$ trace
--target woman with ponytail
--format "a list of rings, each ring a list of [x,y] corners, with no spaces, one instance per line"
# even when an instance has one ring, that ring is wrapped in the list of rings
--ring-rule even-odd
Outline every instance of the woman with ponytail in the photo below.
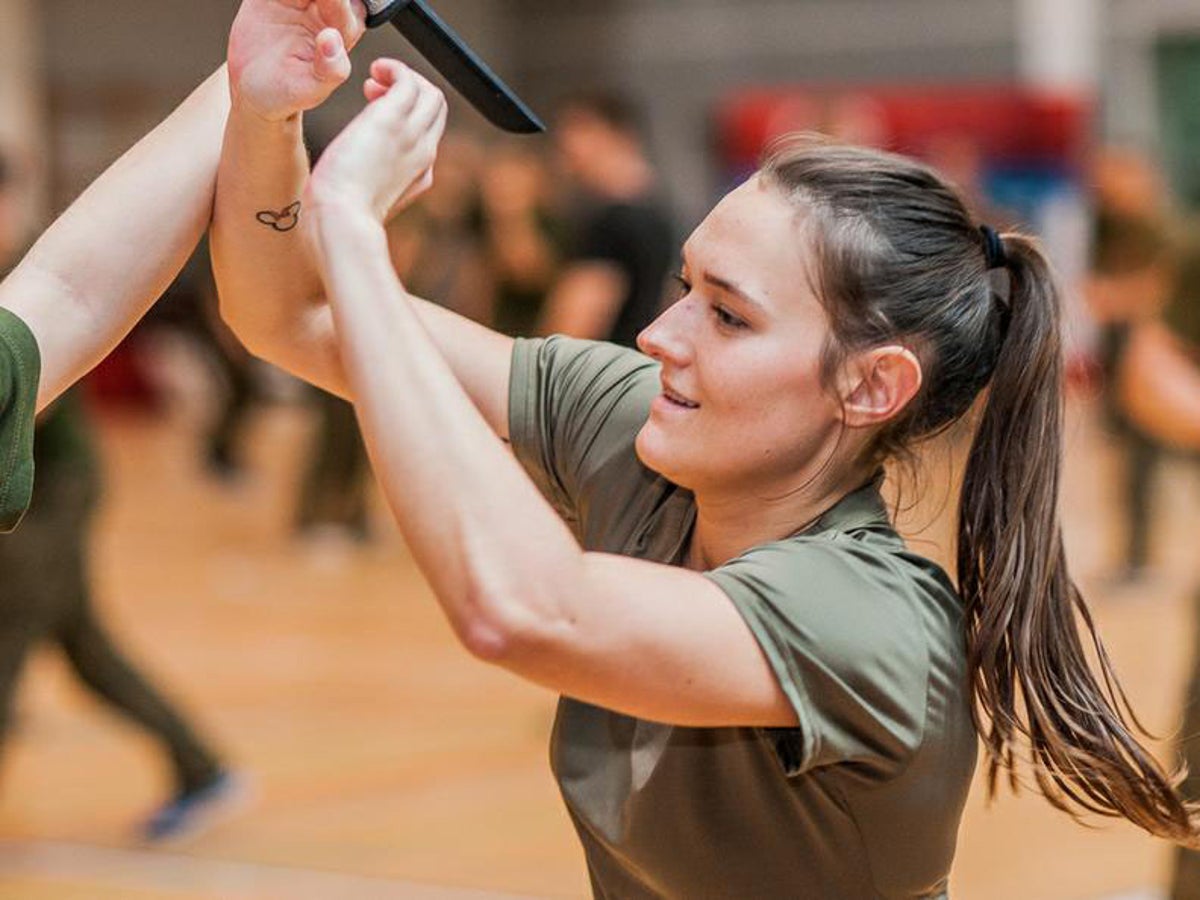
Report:
[[[1062,392],[1059,304],[1047,264],[1033,241],[974,223],[957,194],[930,170],[904,158],[798,138],[775,148],[759,173],[720,202],[685,245],[678,299],[639,338],[640,351],[562,338],[511,341],[410,296],[388,264],[383,219],[425,185],[446,117],[443,97],[418,75],[386,59],[372,66],[366,109],[328,149],[302,195],[310,242],[293,242],[255,224],[255,211],[294,203],[305,178],[297,148],[267,140],[226,142],[213,238],[227,317],[257,351],[354,400],[373,459],[400,528],[463,646],[476,657],[561,694],[551,763],[582,841],[597,898],[943,898],[981,734],[993,780],[1027,756],[1048,800],[1071,814],[1119,815],[1174,841],[1194,840],[1192,813],[1135,736],[1135,724],[1065,567],[1057,508]],[[962,492],[958,586],[936,565],[905,548],[878,493],[884,466],[962,418],[987,393]],[[1098,650],[1100,671],[1089,670],[1085,644]]]

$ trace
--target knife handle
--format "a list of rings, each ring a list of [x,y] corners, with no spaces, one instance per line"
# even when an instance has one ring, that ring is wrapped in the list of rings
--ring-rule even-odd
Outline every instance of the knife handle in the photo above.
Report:
[[[375,28],[388,23],[405,7],[409,6],[412,0],[365,0],[365,5],[368,13],[365,23],[368,28]]]

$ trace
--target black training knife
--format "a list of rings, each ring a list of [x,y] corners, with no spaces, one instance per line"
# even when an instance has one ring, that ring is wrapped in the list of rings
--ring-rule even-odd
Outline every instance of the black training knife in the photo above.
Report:
[[[498,127],[509,132],[527,134],[545,131],[545,125],[515,94],[423,0],[364,0],[368,13],[366,23],[371,29],[391,22],[432,66],[487,119]]]

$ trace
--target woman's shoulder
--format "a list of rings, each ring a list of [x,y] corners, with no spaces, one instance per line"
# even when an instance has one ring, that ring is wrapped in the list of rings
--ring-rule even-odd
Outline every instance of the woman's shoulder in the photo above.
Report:
[[[597,504],[598,491],[614,492],[619,482],[636,487],[644,477],[635,453],[636,436],[649,415],[650,403],[659,389],[658,364],[641,353],[609,343],[556,337],[516,341],[510,385],[509,432],[518,459],[560,511],[575,521]]]
[[[608,342],[573,338],[561,334],[542,338],[518,338],[514,343],[514,375],[519,368],[523,374],[566,383],[567,387],[579,389],[602,387],[632,380],[652,382],[657,378],[658,365],[650,358],[636,350]]]
[[[908,550],[900,537],[885,523],[864,527],[797,535],[755,547],[710,573],[719,582],[733,583],[770,598],[770,602],[785,614],[807,622],[819,621],[845,640],[855,642],[876,638],[892,647],[898,642],[917,645],[961,646],[963,623],[961,603],[954,584],[939,565]]]

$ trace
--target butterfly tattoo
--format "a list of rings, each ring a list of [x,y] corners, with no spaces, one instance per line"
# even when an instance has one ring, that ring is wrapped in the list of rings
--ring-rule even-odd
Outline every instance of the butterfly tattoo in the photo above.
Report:
[[[278,232],[288,232],[292,230],[298,225],[300,219],[301,201],[296,201],[278,212],[267,210],[261,211],[256,214],[256,220]]]

